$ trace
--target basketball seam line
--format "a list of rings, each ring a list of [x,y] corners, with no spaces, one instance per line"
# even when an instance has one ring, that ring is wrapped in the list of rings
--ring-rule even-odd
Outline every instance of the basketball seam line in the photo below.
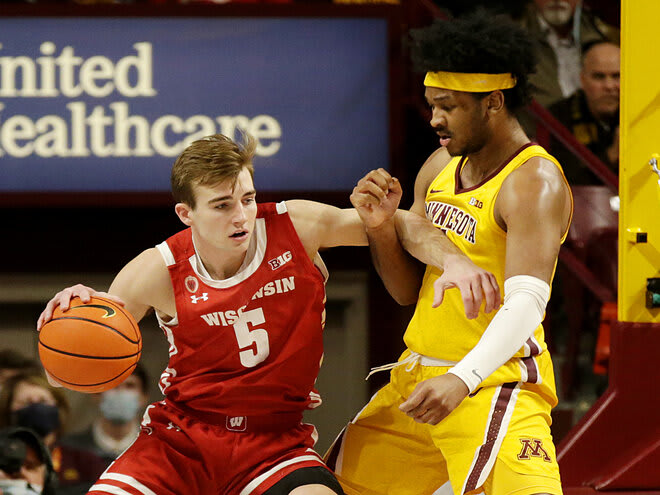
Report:
[[[116,333],[122,337],[129,342],[135,344],[140,344],[140,339],[136,340],[131,339],[113,327],[109,325],[105,324],[89,318],[68,316],[61,316],[59,317],[53,318],[47,322],[44,326],[51,322],[64,319],[67,320],[78,320],[93,323],[106,328]]]
[[[52,351],[58,353],[74,357],[78,357],[88,359],[97,359],[106,360],[123,359],[133,357],[141,353],[141,348],[136,352],[132,354],[119,356],[95,356],[79,354],[69,352],[54,348],[47,345],[40,340],[39,339],[39,344],[47,349]]]
[[[134,363],[117,375],[110,379],[105,381],[92,384],[81,384],[67,381],[55,375],[52,375],[55,379],[61,383],[71,385],[78,387],[90,387],[102,385],[113,381],[124,374],[130,369],[136,367],[137,363]]]

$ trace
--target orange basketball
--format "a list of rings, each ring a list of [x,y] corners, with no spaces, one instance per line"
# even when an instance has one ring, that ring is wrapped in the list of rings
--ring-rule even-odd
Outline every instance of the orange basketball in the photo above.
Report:
[[[118,385],[132,373],[141,355],[142,343],[141,334],[137,323],[130,313],[119,305],[105,298],[94,297],[86,305],[77,297],[72,299],[68,311],[62,312],[59,306],[55,309],[52,319],[42,326],[39,336],[38,348],[41,362],[52,378],[66,388],[87,393],[96,393],[110,389]]]

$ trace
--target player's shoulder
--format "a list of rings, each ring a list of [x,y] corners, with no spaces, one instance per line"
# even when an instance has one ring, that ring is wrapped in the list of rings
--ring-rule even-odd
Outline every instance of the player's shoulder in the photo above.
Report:
[[[539,155],[535,155],[528,158],[507,177],[507,179],[520,180],[545,181],[559,185],[563,185],[565,182],[560,168],[556,162],[546,156]]]
[[[146,249],[139,254],[127,265],[134,274],[142,279],[155,277],[159,278],[165,275],[170,276],[167,267],[166,253],[161,252],[157,247],[152,247],[147,249]]]
[[[308,221],[314,221],[320,218],[328,209],[332,209],[333,207],[329,205],[310,200],[298,199],[291,200],[287,200],[283,202],[294,227],[298,228],[300,223],[304,223]]]
[[[441,147],[434,151],[427,159],[418,172],[415,184],[416,184],[416,189],[424,190],[425,191],[431,183],[444,168],[451,162],[452,158],[445,148]]]
[[[552,160],[544,156],[532,156],[509,174],[503,182],[500,194],[501,198],[514,197],[527,204],[541,196],[558,199],[570,195],[570,189],[559,166]]]

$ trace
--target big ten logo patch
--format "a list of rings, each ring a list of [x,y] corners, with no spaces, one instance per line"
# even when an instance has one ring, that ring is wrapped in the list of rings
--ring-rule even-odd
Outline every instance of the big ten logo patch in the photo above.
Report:
[[[483,207],[483,202],[474,197],[471,197],[469,203],[470,206],[474,206],[480,209],[484,208]]]
[[[292,259],[292,255],[290,251],[287,251],[281,255],[276,258],[269,260],[268,262],[272,269],[273,270],[275,270],[279,268],[288,262]]]
[[[528,460],[533,457],[537,458],[541,458],[548,463],[552,461],[549,455],[545,449],[544,449],[542,440],[538,439],[530,438],[519,438],[522,445],[522,448],[520,452],[517,456],[519,460]]]
[[[243,416],[239,416],[237,417],[226,417],[226,426],[227,430],[239,432],[246,431],[247,427],[247,417]]]

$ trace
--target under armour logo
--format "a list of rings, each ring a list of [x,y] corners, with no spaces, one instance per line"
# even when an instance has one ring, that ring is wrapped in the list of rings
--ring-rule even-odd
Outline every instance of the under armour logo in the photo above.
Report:
[[[180,427],[179,427],[175,425],[171,422],[169,422],[167,429],[170,430],[175,430],[179,432],[181,431]]]
[[[243,416],[237,417],[226,417],[226,428],[231,431],[246,431],[247,425],[247,417]]]
[[[200,296],[197,296],[191,295],[191,300],[193,304],[198,304],[196,303],[200,300],[207,301],[208,299],[208,293],[204,293]]]

